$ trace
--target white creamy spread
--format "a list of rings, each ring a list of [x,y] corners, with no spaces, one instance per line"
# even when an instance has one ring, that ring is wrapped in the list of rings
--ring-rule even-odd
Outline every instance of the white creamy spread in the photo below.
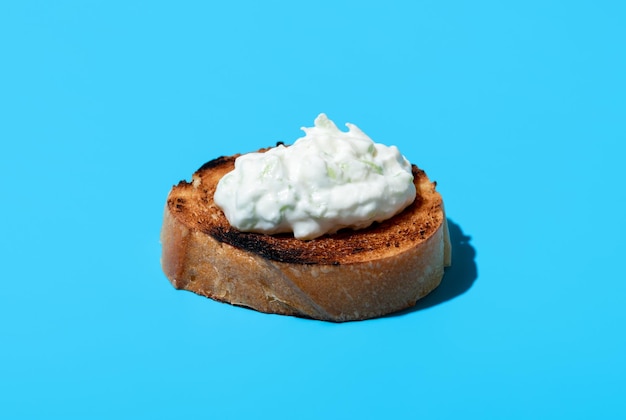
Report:
[[[324,114],[319,114],[311,128],[302,128],[306,135],[288,147],[280,145],[263,153],[250,153],[238,157],[235,162],[235,169],[227,174],[219,181],[213,200],[223,211],[230,224],[238,230],[271,234],[292,232],[296,238],[307,240],[345,228],[359,229],[390,218],[400,212],[414,201],[416,194],[410,162],[393,146],[386,146],[374,142],[354,124],[346,124],[349,131],[342,131]]]

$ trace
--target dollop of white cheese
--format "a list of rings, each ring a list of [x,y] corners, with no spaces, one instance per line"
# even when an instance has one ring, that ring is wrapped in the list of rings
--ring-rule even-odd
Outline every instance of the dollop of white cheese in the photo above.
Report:
[[[302,128],[306,135],[287,147],[280,145],[263,153],[250,153],[238,157],[235,162],[235,169],[227,174],[219,181],[213,200],[223,211],[230,224],[238,230],[271,234],[292,232],[297,239],[309,240],[345,228],[359,229],[390,218],[400,212],[414,201],[416,194],[410,162],[393,146],[387,146],[374,142],[355,125],[347,123],[348,132],[341,131],[324,113],[315,118],[314,127]]]

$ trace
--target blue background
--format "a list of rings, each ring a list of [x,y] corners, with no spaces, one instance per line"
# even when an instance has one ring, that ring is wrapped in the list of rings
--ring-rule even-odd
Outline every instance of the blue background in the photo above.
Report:
[[[14,1],[0,4],[0,388],[0,418],[356,418],[626,418],[625,252],[626,4],[618,1],[349,1],[267,2]],[[454,262],[439,288],[410,311],[377,320],[337,324],[262,314],[174,290],[160,270],[159,232],[168,189],[210,159],[296,139],[321,111],[339,124],[355,123],[378,142],[394,144],[438,182],[452,226]]]

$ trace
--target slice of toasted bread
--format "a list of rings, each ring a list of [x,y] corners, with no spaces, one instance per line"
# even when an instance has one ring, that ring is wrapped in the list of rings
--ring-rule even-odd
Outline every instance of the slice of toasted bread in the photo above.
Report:
[[[451,263],[449,235],[441,197],[423,171],[413,165],[413,172],[417,193],[414,203],[393,218],[360,230],[344,230],[309,241],[296,240],[291,234],[270,235],[242,232],[231,227],[220,208],[215,205],[213,198],[216,186],[221,177],[233,169],[236,155],[211,160],[193,174],[191,182],[182,181],[172,188],[167,199],[161,236],[163,270],[175,288],[188,290],[217,300],[251,308],[264,312],[298,316],[337,322],[377,317],[410,307],[440,284],[445,267]]]

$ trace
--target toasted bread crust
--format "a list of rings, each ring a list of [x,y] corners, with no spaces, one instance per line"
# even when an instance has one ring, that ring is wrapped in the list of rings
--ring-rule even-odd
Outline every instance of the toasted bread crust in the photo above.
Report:
[[[423,171],[413,166],[414,182],[418,191],[416,201],[401,213],[388,220],[357,231],[347,229],[309,241],[298,240],[289,234],[273,235],[241,232],[230,226],[222,211],[212,201],[217,183],[222,176],[234,168],[235,156],[217,158],[203,165],[193,176],[191,182],[182,181],[172,188],[166,203],[161,237],[163,270],[173,285],[221,301],[252,308],[264,312],[284,314],[339,322],[376,317],[413,306],[417,300],[431,291],[440,283],[445,265],[450,264],[450,250],[446,220],[441,197]]]

